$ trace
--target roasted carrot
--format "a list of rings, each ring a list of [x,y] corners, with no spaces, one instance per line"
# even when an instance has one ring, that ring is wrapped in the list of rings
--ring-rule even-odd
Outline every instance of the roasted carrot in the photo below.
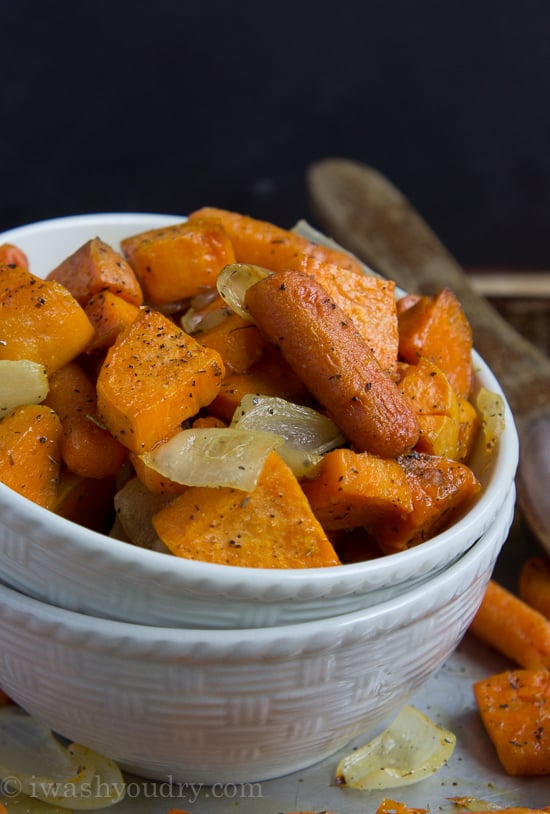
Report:
[[[93,296],[102,291],[108,290],[139,307],[143,302],[143,293],[133,270],[121,254],[99,238],[89,240],[48,274],[47,279],[56,280],[67,288],[82,306]]]
[[[419,432],[415,413],[390,376],[382,370],[368,345],[355,328],[353,323],[313,278],[300,272],[286,271],[266,277],[246,290],[246,304],[262,332],[277,347],[292,369],[324,407],[358,451],[368,451],[382,457],[394,457],[411,449],[417,441]]]
[[[213,400],[219,391],[224,372],[223,362],[216,351],[204,347],[180,329],[169,319],[154,309],[146,308],[141,311],[137,319],[122,332],[108,351],[97,380],[98,408],[101,419],[111,434],[132,451],[140,453],[175,434],[184,422]]]
[[[268,456],[256,487],[251,493],[231,488],[190,487],[153,516],[153,524],[160,538],[175,555],[185,558],[238,566],[269,568],[303,568],[339,565],[338,558],[329,540],[312,512],[296,478],[290,469],[274,451]]]
[[[520,572],[518,590],[520,598],[525,602],[550,620],[550,562],[547,557],[539,556],[528,558],[522,566]]]
[[[526,669],[550,669],[550,622],[539,612],[493,580],[490,580],[483,601],[469,629],[479,639]]]
[[[550,672],[546,669],[519,669],[506,671],[477,682],[473,685],[474,695],[483,724],[496,750],[498,757],[506,772],[512,776],[550,775]]]
[[[0,421],[0,481],[27,498],[48,509],[53,509],[56,505],[60,471],[62,426],[55,412],[45,405],[26,405],[14,409]]]
[[[14,360],[25,359],[43,364],[49,374],[73,359],[83,351],[94,334],[94,329],[81,306],[65,287],[56,281],[45,281],[18,266],[2,265],[0,271],[0,359]]]
[[[101,426],[97,405],[97,398],[95,385],[76,362],[71,362],[58,370],[50,378],[50,388],[45,402],[58,414],[64,431],[61,443],[61,454],[66,465],[72,472],[85,478],[94,478],[103,479],[117,474],[127,457],[128,450],[105,429]]]

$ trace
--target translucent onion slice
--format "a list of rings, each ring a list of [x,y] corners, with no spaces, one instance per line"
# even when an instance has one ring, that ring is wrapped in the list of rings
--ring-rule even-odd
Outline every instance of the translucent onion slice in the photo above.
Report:
[[[0,710],[0,774],[3,778],[4,794],[10,798],[20,793],[62,809],[87,810],[104,808],[119,802],[125,795],[125,784],[120,770],[114,762],[81,745],[71,744],[66,748],[54,737],[51,731],[17,708],[9,706]]]
[[[437,772],[451,756],[454,750],[456,739],[454,734],[438,726],[414,706],[407,706],[401,711],[388,728],[364,746],[344,757],[337,768],[337,781],[356,789],[371,790],[399,787],[415,783]]]
[[[485,388],[481,388],[478,393],[476,399],[476,405],[482,420],[482,430],[484,435],[486,451],[490,452],[495,447],[503,433],[505,428],[505,408],[504,401],[501,395]]]
[[[328,417],[309,407],[293,403],[279,397],[253,394],[246,394],[236,409],[231,426],[240,429],[271,432],[285,439],[285,445],[277,449],[278,454],[284,459],[293,470],[297,477],[307,477],[313,474],[323,454],[331,449],[344,445],[346,441],[336,424]]]
[[[272,273],[267,269],[256,265],[239,263],[226,265],[217,278],[217,286],[219,294],[232,310],[248,321],[255,322],[244,304],[246,291],[249,287]]]
[[[266,458],[270,452],[284,444],[284,438],[269,432],[247,430],[230,427],[226,428],[206,428],[183,430],[163,444],[140,456],[144,463],[157,471],[164,476],[178,483],[191,486],[230,487],[247,491],[253,491],[260,475]]]
[[[25,404],[40,404],[46,397],[49,390],[48,378],[45,367],[38,363],[28,360],[0,360],[0,419],[14,408]]]

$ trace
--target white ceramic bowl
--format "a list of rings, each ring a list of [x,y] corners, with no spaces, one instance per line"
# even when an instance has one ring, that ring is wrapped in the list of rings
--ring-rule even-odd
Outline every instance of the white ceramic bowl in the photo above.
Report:
[[[156,625],[195,627],[260,627],[302,622],[355,611],[387,599],[404,589],[422,583],[429,575],[453,562],[492,525],[514,480],[518,457],[518,440],[512,416],[506,404],[506,428],[490,467],[481,466],[482,455],[475,453],[472,465],[483,484],[483,493],[474,506],[447,531],[408,551],[362,563],[329,568],[297,570],[250,569],[184,560],[161,553],[144,550],[93,532],[52,514],[0,484],[0,579],[18,590],[45,601],[81,612],[126,621]],[[33,272],[41,277],[88,239],[97,235],[117,248],[120,238],[150,228],[183,220],[183,216],[136,214],[100,214],[56,219],[18,228],[0,235],[0,242],[16,243],[27,253]],[[500,387],[484,361],[475,353],[476,384],[502,394]]]
[[[147,777],[208,784],[259,781],[302,769],[331,755],[355,737],[370,730],[394,714],[453,651],[466,630],[481,601],[496,558],[507,535],[513,516],[514,493],[511,489],[494,524],[466,554],[422,586],[373,608],[308,623],[260,629],[222,630],[190,630],[136,625],[86,616],[48,605],[0,585],[0,685],[13,699],[55,731],[117,760],[122,768]]]

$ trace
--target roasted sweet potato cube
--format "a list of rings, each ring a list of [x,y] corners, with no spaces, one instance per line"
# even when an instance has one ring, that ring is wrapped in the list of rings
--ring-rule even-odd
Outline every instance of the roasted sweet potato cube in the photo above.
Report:
[[[472,333],[470,325],[461,305],[456,296],[449,288],[443,288],[436,296],[422,296],[410,307],[398,309],[399,353],[402,360],[414,364],[424,357],[435,363],[448,377],[458,397],[469,398],[473,382],[472,349]]]
[[[83,309],[69,291],[57,281],[42,280],[21,267],[10,265],[0,266],[0,359],[13,360],[27,360],[43,364],[49,374],[75,358],[84,350],[94,334],[94,329]]]
[[[92,297],[101,291],[108,290],[139,307],[143,302],[143,293],[134,272],[124,257],[112,247],[99,238],[92,238],[49,273],[47,279],[56,280],[66,287],[82,306]]]
[[[512,776],[550,775],[550,671],[542,669],[516,669],[497,674],[477,682],[472,687],[483,724],[496,750],[498,757],[506,772]]]
[[[223,362],[217,352],[201,345],[158,311],[148,308],[141,311],[137,319],[122,332],[108,351],[97,380],[98,408],[100,416],[112,435],[132,451],[140,453],[175,434],[184,422],[213,400],[219,391],[224,372]]]
[[[339,560],[323,529],[313,514],[296,478],[289,468],[274,451],[267,458],[256,488],[250,493],[231,488],[190,487],[153,516],[153,524],[160,538],[175,555],[185,558],[238,566],[266,568],[305,568],[339,565]]]
[[[224,266],[235,261],[235,255],[231,241],[222,226],[215,220],[202,219],[148,231],[121,241],[121,247],[137,276],[150,303],[157,305],[174,302],[195,296],[205,289],[215,287],[217,276]]]
[[[132,323],[140,313],[138,306],[109,291],[105,290],[90,298],[84,307],[86,313],[95,330],[95,334],[86,349],[87,354],[96,351],[104,351],[111,346],[123,328]]]
[[[319,472],[315,479],[303,481],[302,487],[315,515],[327,531],[363,526],[380,519],[390,520],[395,517],[406,517],[413,507],[410,487],[404,469],[394,460],[381,458],[365,453],[357,453],[349,449],[336,449],[324,455]]]

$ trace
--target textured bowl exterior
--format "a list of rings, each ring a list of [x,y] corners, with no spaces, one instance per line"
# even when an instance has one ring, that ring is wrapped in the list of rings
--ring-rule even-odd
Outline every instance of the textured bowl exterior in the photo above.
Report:
[[[155,625],[206,628],[266,627],[296,623],[357,611],[389,599],[405,589],[418,585],[462,555],[493,523],[514,480],[518,457],[517,433],[508,405],[506,405],[506,430],[490,466],[486,467],[479,450],[472,463],[484,486],[483,493],[473,508],[447,531],[410,550],[371,561],[332,568],[295,570],[250,569],[183,560],[161,553],[144,550],[93,532],[52,514],[0,484],[0,579],[15,589],[52,604],[93,615],[125,621]],[[125,213],[80,216],[56,219],[15,229],[0,236],[1,241],[16,243],[27,253],[33,272],[42,276],[90,237],[97,235],[117,247],[120,238],[156,226],[181,221],[184,217]],[[482,359],[474,353],[478,385],[502,393],[497,381]]]
[[[512,488],[494,524],[463,557],[423,585],[375,608],[324,620],[280,627],[240,630],[197,630],[142,626],[91,617],[49,606],[0,585],[0,686],[32,714],[59,733],[106,754],[134,774],[166,780],[209,784],[257,781],[280,776],[320,761],[398,712],[416,689],[439,668],[460,641],[481,601],[495,561],[512,523],[515,496]]]

